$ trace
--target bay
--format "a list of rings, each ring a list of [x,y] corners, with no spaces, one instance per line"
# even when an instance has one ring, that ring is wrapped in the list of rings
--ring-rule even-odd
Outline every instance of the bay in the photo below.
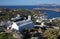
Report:
[[[0,6],[0,8],[15,8],[20,9],[18,8],[23,9],[30,9],[30,10],[34,8],[60,8],[60,6]],[[50,10],[39,10],[42,12],[46,13],[47,18],[49,19],[53,18],[60,17],[60,12],[58,12]]]

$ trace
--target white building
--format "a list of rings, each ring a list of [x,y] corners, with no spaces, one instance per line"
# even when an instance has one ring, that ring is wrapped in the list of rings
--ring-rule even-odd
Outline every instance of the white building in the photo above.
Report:
[[[53,20],[59,19],[57,20],[60,20],[60,17],[55,18],[49,19],[51,23]]]
[[[18,14],[17,13],[17,17],[13,18],[10,19],[12,20],[21,19],[20,15]]]
[[[34,25],[31,19],[31,16],[28,16],[28,19],[26,20],[14,22],[13,21],[12,25],[8,26],[7,29],[11,28],[11,30],[15,29],[16,30],[22,30],[28,28],[29,29],[30,27],[30,29],[34,27]]]
[[[40,16],[42,17],[38,17],[36,21],[36,22],[40,23],[44,20],[48,20],[47,19],[45,16]]]

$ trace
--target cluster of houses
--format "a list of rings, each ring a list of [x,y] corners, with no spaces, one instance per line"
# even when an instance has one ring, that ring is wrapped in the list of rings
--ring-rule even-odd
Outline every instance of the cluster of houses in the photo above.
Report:
[[[3,22],[3,20],[0,24],[0,26],[3,26],[7,28],[8,29],[14,30],[12,29],[20,31],[27,28],[32,29],[34,26],[34,24],[32,20],[31,21],[31,16],[28,16],[27,20],[25,16],[24,19],[25,20],[20,20],[22,17],[21,18],[19,14],[17,14],[17,17],[13,18],[11,18],[12,21]]]
[[[17,30],[22,30],[27,28],[30,29],[34,28],[34,26],[38,26],[42,27],[46,26],[44,20],[48,20],[45,16],[39,16],[41,17],[35,16],[33,17],[36,18],[36,22],[41,24],[39,25],[34,25],[33,21],[31,20],[31,16],[29,14],[28,18],[26,17],[24,17],[24,20],[20,20],[22,17],[18,14],[17,13],[17,17],[13,18],[11,18],[12,21],[3,22],[3,20],[0,24],[1,27],[2,25],[6,27],[8,29],[14,30],[12,29]],[[50,22],[51,22],[56,19],[58,18],[52,18],[54,19],[49,19],[49,23]]]
[[[40,25],[37,24],[37,25],[34,25],[33,21],[32,20],[30,15],[26,17],[24,17],[24,19],[22,19],[22,17],[18,13],[17,16],[13,18],[11,18],[11,21],[8,21],[7,22],[5,21],[4,23],[3,21],[0,23],[0,31],[2,31],[3,30],[3,27],[6,28],[7,30],[16,30],[16,31],[20,31],[24,29],[33,29],[35,26],[39,26],[39,27],[46,27],[45,22],[44,20],[48,20],[45,16],[40,16],[39,18],[38,16],[34,16],[34,18],[36,18],[36,22],[41,24]],[[39,39],[37,38],[38,37],[38,34],[40,37],[39,38],[41,37],[39,34],[39,33],[42,33],[41,31],[43,31],[40,28],[38,29],[38,32],[32,32],[32,33],[35,33],[36,34],[36,37],[35,38],[33,37],[31,39]],[[53,20],[55,20],[55,19],[60,19],[58,16],[57,18],[52,18],[52,19],[49,19],[49,21],[47,23],[52,22]],[[54,27],[55,29],[59,29],[59,27]],[[40,32],[38,33],[38,32]],[[22,19],[22,20],[21,20]],[[31,33],[31,32],[30,32]],[[37,34],[36,33],[37,33]],[[15,36],[15,35],[14,36]],[[19,36],[20,36],[20,35]]]

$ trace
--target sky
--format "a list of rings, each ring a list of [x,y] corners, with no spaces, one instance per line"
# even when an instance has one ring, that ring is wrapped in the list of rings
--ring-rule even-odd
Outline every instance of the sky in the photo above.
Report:
[[[56,4],[60,5],[60,0],[0,0],[0,6],[9,5],[34,5],[47,4]]]

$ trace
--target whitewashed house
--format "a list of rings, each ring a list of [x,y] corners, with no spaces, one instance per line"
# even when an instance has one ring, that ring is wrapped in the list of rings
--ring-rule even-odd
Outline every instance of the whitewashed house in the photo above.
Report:
[[[40,23],[44,20],[48,20],[47,19],[45,16],[41,16],[37,18],[36,22]]]
[[[21,19],[20,15],[18,14],[17,13],[17,17],[13,18],[10,19],[12,20]]]
[[[44,21],[47,20],[46,16],[35,16],[36,20],[36,23],[40,23],[34,26],[45,27],[46,26]],[[39,26],[39,24],[40,24],[40,25]]]
[[[60,17],[55,18],[50,19],[49,18],[50,22],[54,22],[52,21],[57,19],[60,20]]]
[[[13,21],[11,25],[7,27],[7,29],[11,29],[11,30],[15,29],[16,30],[20,30],[20,31],[27,28],[30,29],[32,29],[34,26],[34,24],[31,19],[31,15],[30,17],[29,15],[27,20],[18,21],[14,22]],[[19,17],[18,15],[17,19]],[[15,20],[16,20],[16,19],[15,18]]]

